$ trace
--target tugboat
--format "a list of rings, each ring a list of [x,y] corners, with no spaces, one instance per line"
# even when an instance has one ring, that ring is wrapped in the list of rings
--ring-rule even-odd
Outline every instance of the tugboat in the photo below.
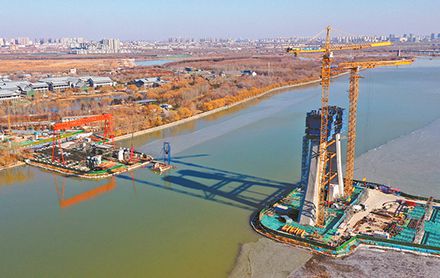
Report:
[[[171,164],[171,146],[169,142],[164,142],[162,148],[163,162],[158,161],[154,161],[154,163],[152,169],[153,171],[158,172],[161,174],[173,168],[173,167]]]
[[[173,168],[172,165],[167,164],[165,163],[159,162],[155,162],[153,165],[152,170],[161,174]]]

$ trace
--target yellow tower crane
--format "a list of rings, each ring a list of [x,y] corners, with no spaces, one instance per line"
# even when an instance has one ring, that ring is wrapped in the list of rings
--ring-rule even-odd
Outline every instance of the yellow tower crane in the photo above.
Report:
[[[359,90],[359,77],[360,79],[359,71],[362,69],[369,69],[384,66],[392,66],[407,65],[412,63],[413,59],[403,59],[399,60],[393,60],[371,61],[347,62],[339,63],[337,69],[344,70],[350,70],[349,102],[349,114],[347,139],[346,162],[346,167],[344,183],[344,196],[351,196],[353,189],[354,162],[355,158],[356,134],[357,113]]]
[[[325,223],[325,213],[324,209],[325,203],[325,186],[338,175],[335,173],[328,172],[328,163],[335,154],[329,152],[327,147],[333,143],[328,141],[328,114],[329,110],[328,106],[331,72],[331,64],[333,55],[333,51],[344,50],[357,50],[366,48],[388,46],[392,44],[389,42],[385,42],[361,44],[341,45],[331,45],[331,28],[329,25],[326,29],[326,38],[323,46],[318,48],[288,48],[287,52],[298,56],[299,53],[323,53],[322,59],[321,76],[321,84],[322,88],[321,97],[321,114],[320,133],[319,156],[317,175],[320,181],[318,191],[318,204],[316,210],[316,220],[315,225],[319,227],[323,227]]]

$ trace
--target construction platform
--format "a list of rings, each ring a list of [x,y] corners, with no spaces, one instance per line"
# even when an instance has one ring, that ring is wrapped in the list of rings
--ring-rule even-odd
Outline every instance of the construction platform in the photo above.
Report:
[[[25,162],[30,165],[38,167],[42,169],[59,173],[64,175],[90,179],[99,179],[106,178],[136,169],[145,166],[149,166],[167,170],[166,164],[155,160],[151,155],[136,151],[133,147],[129,148],[118,147],[108,140],[105,140],[98,135],[92,133],[78,132],[70,132],[71,136],[59,138],[58,144],[50,143],[40,144],[29,150],[26,156]]]
[[[343,199],[328,203],[325,207],[325,225],[321,227],[299,224],[299,219],[301,204],[304,192],[297,188],[281,199],[267,206],[253,217],[251,223],[255,230],[265,236],[281,242],[305,248],[314,252],[336,257],[342,257],[351,254],[359,245],[363,244],[385,249],[393,249],[410,252],[440,256],[440,200],[410,195],[384,185],[368,182],[355,181],[353,195],[348,199]]]

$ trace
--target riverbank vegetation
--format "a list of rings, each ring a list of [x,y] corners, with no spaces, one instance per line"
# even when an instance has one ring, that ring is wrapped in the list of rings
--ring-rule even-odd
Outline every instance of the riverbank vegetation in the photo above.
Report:
[[[319,62],[312,60],[304,60],[294,59],[289,56],[264,56],[262,57],[251,57],[213,58],[200,60],[181,61],[162,66],[150,67],[128,67],[120,69],[111,77],[118,81],[118,85],[111,87],[104,87],[87,92],[82,92],[77,89],[69,89],[61,93],[37,93],[32,99],[11,103],[0,108],[0,123],[5,123],[8,114],[12,116],[12,122],[36,121],[28,115],[33,115],[38,120],[59,121],[62,117],[106,113],[114,114],[116,135],[121,135],[169,123],[244,100],[256,96],[274,88],[319,79]],[[166,82],[159,87],[149,88],[139,88],[134,85],[125,85],[130,81],[137,78],[143,78],[152,76],[159,77]],[[152,101],[140,103],[136,101],[148,100]]]
[[[12,165],[18,161],[19,157],[11,152],[8,148],[4,148],[0,146],[0,169],[1,169],[10,165]]]

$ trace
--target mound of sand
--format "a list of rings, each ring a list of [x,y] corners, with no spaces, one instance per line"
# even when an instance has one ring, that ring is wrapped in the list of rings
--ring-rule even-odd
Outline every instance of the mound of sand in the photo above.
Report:
[[[279,278],[285,278],[293,271],[308,261],[312,256],[309,252],[283,244],[275,242],[266,238],[262,238],[255,242],[247,243],[242,246],[234,268],[230,274],[230,278],[244,278],[248,277],[257,278],[264,278],[268,277]]]
[[[291,273],[288,277],[348,277],[366,278],[369,277],[439,277],[440,269],[439,259],[435,257],[428,257],[393,251],[384,251],[369,249],[365,247],[361,247],[351,256],[341,259],[335,259],[323,256],[315,256],[299,269]]]

